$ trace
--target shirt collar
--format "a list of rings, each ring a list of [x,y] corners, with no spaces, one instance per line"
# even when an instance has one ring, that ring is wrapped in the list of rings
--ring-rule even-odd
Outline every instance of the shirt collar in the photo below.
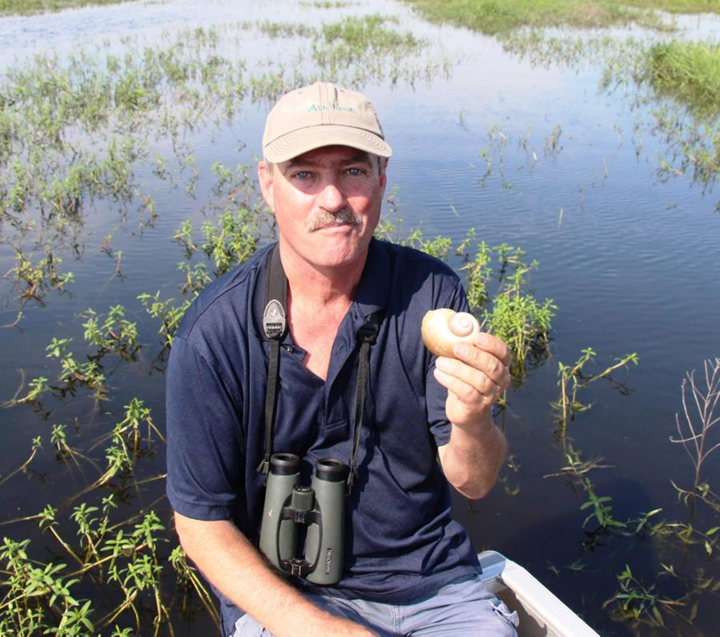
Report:
[[[368,254],[355,297],[355,304],[360,312],[363,321],[370,315],[376,312],[383,311],[387,306],[391,283],[391,274],[390,257],[382,241],[372,238],[368,248]],[[258,254],[261,264],[254,294],[254,306],[255,331],[261,339],[265,339],[262,327],[262,318],[265,305],[266,287],[266,281],[268,276],[270,251],[273,245],[269,245],[261,251],[265,254]]]

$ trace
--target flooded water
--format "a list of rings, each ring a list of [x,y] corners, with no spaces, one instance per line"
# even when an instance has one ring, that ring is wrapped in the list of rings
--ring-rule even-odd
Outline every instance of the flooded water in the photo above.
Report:
[[[659,508],[667,523],[687,522],[691,514],[670,482],[690,489],[695,469],[681,446],[670,442],[683,408],[681,386],[687,372],[720,355],[720,191],[687,172],[662,170],[675,149],[657,129],[655,112],[673,102],[639,99],[635,87],[602,90],[603,62],[537,64],[504,48],[497,40],[460,28],[427,24],[405,5],[388,2],[353,2],[341,8],[323,9],[299,2],[185,2],[135,3],[0,20],[0,69],[23,68],[38,54],[57,54],[59,61],[82,48],[95,57],[169,43],[183,29],[215,26],[232,46],[218,47],[218,55],[246,62],[247,70],[312,69],[303,35],[271,38],[252,26],[265,21],[313,25],[336,22],[344,16],[380,14],[398,18],[387,27],[428,39],[427,45],[405,63],[415,66],[413,79],[373,75],[361,86],[379,111],[388,140],[395,151],[389,166],[389,186],[396,187],[397,217],[407,232],[419,224],[425,237],[450,236],[457,246],[472,226],[490,246],[508,243],[540,263],[529,279],[535,296],[555,302],[549,358],[530,371],[524,383],[510,392],[502,423],[510,443],[512,463],[491,495],[472,506],[458,497],[455,514],[469,531],[478,550],[493,548],[526,566],[602,634],[654,634],[653,629],[614,622],[603,603],[617,592],[617,577],[627,565],[648,585],[671,563],[689,579],[701,567],[709,577],[720,578],[720,564],[700,546],[683,549],[617,532],[599,532],[586,507],[587,493],[561,470],[568,465],[567,444],[605,467],[589,472],[595,494],[612,498],[612,516],[621,521]],[[65,269],[75,274],[65,293],[51,291],[39,302],[21,302],[8,276],[3,282],[0,323],[9,325],[24,311],[16,326],[0,329],[0,401],[23,395],[31,378],[59,376],[59,361],[45,357],[51,338],[71,338],[76,357],[84,360],[82,313],[89,308],[106,315],[111,305],[123,304],[127,318],[138,323],[142,347],[134,363],[110,356],[102,361],[109,399],[95,405],[87,391],[44,399],[42,409],[17,404],[0,411],[3,451],[0,455],[0,480],[16,469],[30,454],[32,438],[43,436],[44,444],[25,473],[16,474],[0,487],[4,521],[35,515],[49,502],[56,506],[97,478],[97,471],[81,460],[80,469],[58,461],[49,439],[52,424],[68,425],[68,441],[103,465],[103,448],[91,446],[122,417],[123,408],[134,396],[144,401],[158,427],[163,430],[163,360],[157,321],[147,315],[137,296],[146,293],[181,299],[183,247],[172,239],[183,220],[192,219],[197,234],[203,221],[217,219],[213,165],[249,164],[253,173],[269,100],[247,96],[228,117],[184,130],[174,141],[161,134],[145,136],[148,153],[134,168],[131,200],[87,199],[80,228],[56,245]],[[598,353],[589,373],[598,373],[634,351],[640,363],[615,375],[622,388],[601,380],[580,391],[579,398],[593,408],[576,416],[562,439],[551,403],[559,398],[558,363],[573,364],[588,346]],[[128,515],[151,505],[169,522],[160,481],[145,486],[115,485]],[[678,622],[674,632],[711,635],[720,615],[716,598],[705,594],[691,623]],[[31,248],[35,237],[3,224],[0,269],[8,273],[16,264],[16,247]],[[42,560],[59,548],[31,522],[2,527],[9,538],[31,537]],[[684,39],[718,38],[720,20],[711,16],[680,18]],[[164,452],[160,445],[134,469],[136,481],[164,472]],[[662,595],[680,597],[692,584],[667,577],[656,580]],[[691,524],[705,531],[717,525],[717,515],[700,503]],[[720,483],[720,453],[707,459],[702,477],[713,487]],[[153,165],[156,154],[174,169],[171,179],[159,177]],[[668,37],[614,28],[614,38]],[[187,623],[184,634],[208,634],[206,620]],[[192,164],[180,165],[178,156],[192,155],[198,181],[191,189]],[[156,219],[142,206],[142,196],[153,198]]]

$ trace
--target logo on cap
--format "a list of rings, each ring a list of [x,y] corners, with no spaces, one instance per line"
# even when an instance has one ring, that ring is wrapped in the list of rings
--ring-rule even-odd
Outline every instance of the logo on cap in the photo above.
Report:
[[[357,114],[358,112],[355,108],[342,106],[337,102],[332,102],[327,104],[318,104],[314,103],[310,105],[307,110],[308,112],[329,111],[337,111],[350,113]]]

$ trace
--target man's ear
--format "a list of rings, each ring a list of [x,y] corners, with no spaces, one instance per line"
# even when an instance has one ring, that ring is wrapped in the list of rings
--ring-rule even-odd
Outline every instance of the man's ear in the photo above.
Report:
[[[269,209],[274,213],[273,175],[273,171],[277,168],[269,168],[266,164],[264,160],[261,160],[258,165],[258,179],[263,197]]]
[[[380,178],[381,196],[383,196],[386,188],[387,182],[387,167],[389,160],[388,158],[380,158],[377,160],[383,163],[381,165]]]

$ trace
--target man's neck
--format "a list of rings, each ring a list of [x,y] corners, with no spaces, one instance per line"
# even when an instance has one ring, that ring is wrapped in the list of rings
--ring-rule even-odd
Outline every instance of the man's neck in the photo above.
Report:
[[[288,325],[296,344],[307,351],[303,363],[307,368],[323,380],[327,378],[333,344],[340,324],[351,306],[361,277],[367,255],[357,262],[343,267],[321,268],[316,267],[299,258],[291,249],[283,251],[281,242],[281,260],[289,283],[288,306]]]
[[[292,298],[306,307],[311,306],[320,308],[342,304],[350,304],[354,298],[365,264],[366,256],[350,264],[325,268],[315,266],[300,258],[290,250],[283,250],[281,241],[280,253],[282,263],[289,285],[289,291]]]

